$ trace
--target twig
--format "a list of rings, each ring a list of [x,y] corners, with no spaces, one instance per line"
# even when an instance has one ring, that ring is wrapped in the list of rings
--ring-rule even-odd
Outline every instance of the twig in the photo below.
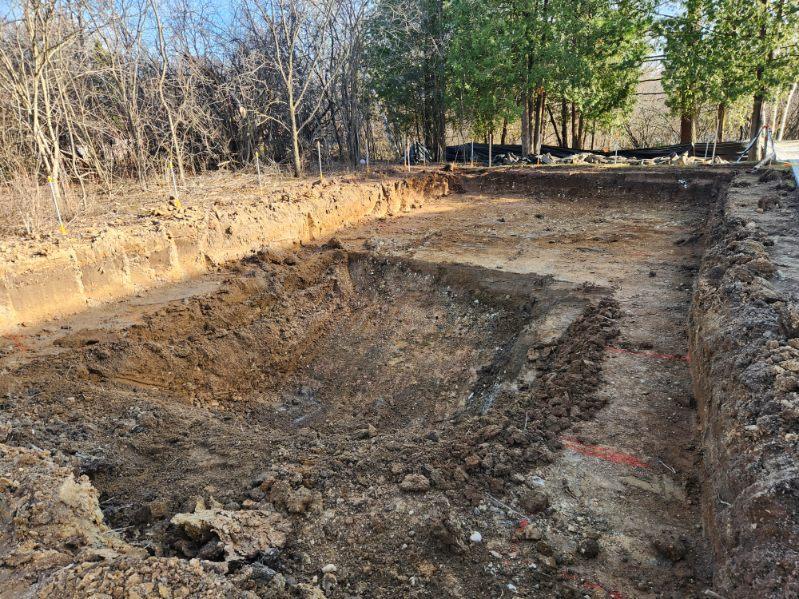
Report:
[[[507,510],[512,512],[522,518],[526,518],[527,516],[518,511],[504,503],[499,500],[486,492],[486,496],[493,502]]]
[[[658,462],[669,470],[674,474],[676,475],[676,470],[672,467],[667,464],[658,458]]]

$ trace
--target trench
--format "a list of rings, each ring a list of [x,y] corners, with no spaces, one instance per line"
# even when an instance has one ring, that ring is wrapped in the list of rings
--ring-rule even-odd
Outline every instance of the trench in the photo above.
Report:
[[[594,592],[599,596],[688,596],[713,587],[715,552],[704,531],[702,448],[689,360],[688,313],[707,234],[706,222],[732,174],[664,170],[656,172],[526,174],[476,171],[462,178],[466,193],[448,196],[402,218],[349,226],[330,242],[297,249],[265,249],[225,267],[201,286],[121,309],[128,312],[60,331],[46,352],[15,366],[5,383],[4,413],[16,422],[10,441],[64,452],[99,491],[104,517],[127,541],[154,556],[222,561],[238,583],[267,594],[276,572],[294,582],[318,575],[319,564],[336,563],[343,574],[324,589],[331,597],[350,592],[388,596],[399,588],[426,596],[493,596],[514,587],[532,595]],[[206,511],[279,513],[289,524],[286,542],[231,558],[222,534],[207,527],[192,536],[174,518]],[[478,530],[485,541],[469,549],[468,532]]]

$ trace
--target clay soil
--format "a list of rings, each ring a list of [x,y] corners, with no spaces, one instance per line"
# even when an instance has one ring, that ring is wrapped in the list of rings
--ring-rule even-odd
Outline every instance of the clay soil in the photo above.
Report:
[[[219,562],[238,588],[261,596],[396,597],[693,597],[711,586],[710,558],[701,529],[695,413],[688,366],[686,324],[693,280],[702,249],[701,232],[713,198],[708,183],[726,174],[685,170],[647,186],[645,170],[634,190],[601,186],[580,175],[566,186],[551,187],[508,171],[494,178],[471,172],[462,179],[466,192],[432,200],[412,214],[342,230],[333,241],[288,251],[263,251],[209,275],[27,331],[6,348],[0,379],[3,422],[10,425],[6,444],[60,451],[98,489],[104,518],[128,542],[154,555]],[[231,560],[217,534],[191,535],[172,518],[208,508],[235,512],[257,510],[279,513],[288,522],[285,543]]]

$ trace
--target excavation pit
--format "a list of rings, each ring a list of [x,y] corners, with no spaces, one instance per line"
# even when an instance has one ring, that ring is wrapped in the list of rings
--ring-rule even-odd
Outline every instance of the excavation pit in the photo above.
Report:
[[[440,197],[397,218],[377,218],[342,230],[327,244],[262,251],[210,274],[100,310],[12,340],[29,350],[5,356],[3,414],[10,423],[9,445],[49,449],[97,488],[104,518],[131,547],[162,558],[135,562],[145,569],[167,563],[179,571],[201,559],[205,576],[266,597],[318,586],[329,596],[500,596],[513,584],[532,596],[580,596],[589,588],[610,596],[696,595],[717,582],[728,587],[742,554],[750,572],[774,561],[747,548],[758,532],[739,517],[742,543],[719,535],[736,497],[724,485],[743,480],[722,468],[704,472],[719,440],[740,438],[715,433],[713,364],[741,365],[728,348],[742,341],[761,347],[758,329],[745,338],[714,311],[738,312],[739,300],[725,289],[747,289],[739,314],[750,315],[749,302],[777,296],[767,288],[768,253],[780,249],[747,223],[789,217],[780,207],[759,212],[761,189],[747,180],[726,189],[733,172],[609,169],[595,172],[506,169],[455,175],[463,193]],[[765,350],[782,361],[798,352],[775,328]],[[793,378],[784,367],[778,392],[789,395]],[[94,567],[110,571],[122,566],[107,560]],[[748,221],[725,216],[733,210],[746,212]],[[787,553],[775,571],[791,569]],[[775,254],[785,273],[791,262]]]
[[[323,246],[297,255],[262,252],[232,268],[213,293],[173,301],[121,328],[84,329],[58,339],[59,353],[22,367],[18,387],[57,410],[45,432],[47,444],[77,457],[96,486],[108,521],[134,540],[166,535],[166,516],[191,508],[192,497],[210,493],[223,504],[247,499],[251,478],[286,459],[307,462],[310,450],[316,459],[337,461],[352,449],[372,447],[378,455],[404,440],[449,431],[458,442],[479,423],[519,408],[519,396],[534,405],[531,392],[542,369],[555,360],[561,334],[607,293],[604,289],[557,282],[554,278],[467,266],[382,257]],[[582,408],[576,404],[556,408],[547,425],[550,432],[535,439],[544,445]],[[390,466],[379,461],[366,469],[366,476],[391,476]],[[357,475],[345,458],[334,478]],[[449,463],[448,449],[427,460]],[[582,413],[586,419],[596,407],[587,402]],[[568,374],[582,377],[582,368]]]

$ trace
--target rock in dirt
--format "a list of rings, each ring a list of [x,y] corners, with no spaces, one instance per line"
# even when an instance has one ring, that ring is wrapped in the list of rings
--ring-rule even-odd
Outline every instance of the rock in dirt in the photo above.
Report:
[[[431,522],[430,527],[432,537],[445,549],[454,553],[464,553],[468,548],[466,541],[467,536],[465,530],[452,513],[448,513],[438,517]]]
[[[292,490],[291,486],[285,481],[278,481],[272,484],[269,495],[269,499],[278,509],[282,509],[295,514],[303,513],[307,511],[319,512],[322,508],[322,498],[321,493],[312,491],[304,486],[300,486],[297,490]]]
[[[130,545],[104,523],[96,490],[85,476],[76,478],[70,468],[58,464],[48,452],[0,445],[0,565],[4,571],[5,590],[14,589],[13,596],[40,597],[128,597],[132,599],[161,596],[209,598],[235,596],[255,599],[255,595],[246,591],[241,592],[222,576],[198,560],[187,560],[176,558],[147,557],[147,551]]]
[[[527,524],[517,530],[516,537],[522,540],[537,542],[543,539],[543,535],[541,530],[538,527]]]
[[[420,474],[407,474],[399,485],[401,489],[406,492],[427,492],[430,488],[430,482],[428,478]]]
[[[290,528],[288,523],[280,514],[259,510],[230,511],[219,509],[209,509],[189,514],[185,513],[177,514],[171,519],[171,523],[178,528],[181,533],[199,549],[211,542],[221,543],[225,561],[240,559],[250,559],[274,549],[283,547],[286,541],[286,535]]]
[[[543,492],[537,489],[531,489],[523,492],[519,499],[519,503],[523,510],[527,514],[537,514],[546,510],[550,504],[549,497]]]
[[[580,541],[577,545],[576,551],[579,556],[589,559],[596,558],[600,551],[600,547],[598,541],[592,538],[588,538]]]
[[[668,536],[658,539],[654,539],[652,542],[653,547],[659,556],[668,560],[673,563],[682,560],[687,555],[688,548],[684,540],[673,536]]]

